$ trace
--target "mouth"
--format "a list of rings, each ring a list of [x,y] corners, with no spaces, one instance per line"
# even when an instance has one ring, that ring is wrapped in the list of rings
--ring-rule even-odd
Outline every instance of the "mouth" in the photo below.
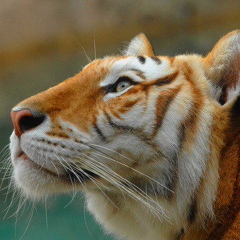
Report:
[[[28,156],[22,151],[17,155],[17,158],[20,158],[24,160],[30,160]]]
[[[21,158],[23,161],[27,161],[31,164],[31,168],[32,167],[39,170],[44,172],[48,175],[50,175],[54,177],[60,178],[60,175],[40,165],[36,163],[36,162],[29,158],[27,154],[22,151],[17,155],[17,158]]]
[[[27,154],[22,151],[17,155],[17,158],[20,158],[25,161],[29,161],[32,166],[33,167],[42,171],[49,175],[51,175],[59,179],[66,180],[71,183],[81,183],[85,182],[94,178],[95,179],[99,177],[98,175],[88,170],[80,168],[76,168],[76,166],[69,166],[64,172],[66,173],[59,174],[48,169],[38,164],[34,161],[30,159],[27,155]]]
[[[77,183],[78,182],[82,183],[92,179],[95,179],[99,177],[98,175],[90,171],[85,169],[78,168],[74,167],[76,168],[71,168],[71,169],[66,171],[66,178],[71,182]]]

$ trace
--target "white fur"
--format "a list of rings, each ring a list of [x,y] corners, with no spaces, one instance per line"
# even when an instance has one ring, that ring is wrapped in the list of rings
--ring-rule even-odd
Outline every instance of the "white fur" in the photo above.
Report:
[[[238,81],[235,87],[231,88],[228,92],[228,96],[227,103],[231,102],[237,98],[240,94],[240,72],[238,75]]]
[[[151,45],[144,34],[142,33],[136,36],[136,37],[132,39],[127,48],[123,53],[123,55],[131,55],[135,56],[140,55],[148,55],[153,53],[151,51],[149,54],[149,47],[152,48]]]
[[[51,128],[52,123],[50,117],[38,127],[23,134],[20,141],[13,132],[11,139],[11,154],[14,167],[14,175],[17,185],[28,195],[38,198],[47,194],[75,190],[73,185],[62,180],[61,176],[65,173],[63,168],[74,162],[79,168],[90,170],[101,176],[94,182],[88,182],[75,187],[84,191],[86,195],[88,208],[109,233],[115,234],[124,239],[141,240],[170,240],[175,239],[181,228],[187,229],[188,225],[186,218],[188,209],[195,192],[205,171],[210,152],[209,142],[211,131],[213,107],[208,99],[204,97],[204,103],[199,116],[197,134],[192,139],[193,143],[190,149],[186,148],[180,149],[179,142],[179,128],[186,118],[192,106],[192,90],[187,83],[180,91],[171,104],[161,126],[154,139],[150,138],[154,130],[155,112],[158,97],[166,91],[177,87],[185,81],[181,76],[166,86],[153,86],[148,97],[142,99],[127,112],[121,114],[121,120],[113,115],[111,111],[107,112],[112,122],[106,117],[102,109],[98,109],[97,125],[102,135],[94,127],[90,128],[88,134],[67,122],[57,119],[64,132],[70,139],[59,139],[55,137],[50,137],[47,133]],[[145,55],[146,60],[143,65],[137,57],[127,57],[110,64],[109,68],[110,74],[100,82],[100,88],[114,83],[122,76],[128,76],[137,83],[148,82],[162,78],[174,72],[167,58],[163,58],[161,65]],[[177,155],[177,185],[174,190],[170,189],[173,196],[171,200],[161,193],[165,179],[164,173],[171,170],[172,164],[171,160],[172,155]],[[215,182],[204,190],[204,203],[206,207],[204,217],[212,212],[212,204],[216,195],[217,181],[218,175],[215,173],[217,166],[213,164],[213,169],[208,173]],[[150,193],[151,186],[145,185],[141,188],[127,187],[133,177],[138,177],[144,184],[149,182],[153,185]],[[131,87],[120,93],[109,93],[104,98],[105,104],[111,104],[110,99],[117,98],[131,89]],[[23,150],[28,156],[30,161],[24,161],[16,156]],[[198,76],[195,80],[201,79],[208,88],[210,84],[203,76]],[[46,169],[59,175],[59,179],[42,170]],[[145,78],[137,75],[135,71],[141,71]],[[136,51],[137,38],[132,42]],[[31,161],[35,162],[40,168],[31,165]],[[119,112],[116,106],[112,111]],[[178,59],[186,60],[187,56]],[[204,210],[203,204],[200,208]]]
[[[146,62],[143,64],[140,63],[137,57],[128,57],[126,58],[115,62],[111,68],[111,72],[110,73],[100,84],[101,87],[104,87],[108,85],[114,84],[120,77],[125,76],[129,77],[131,79],[135,82],[142,82],[143,80],[142,78],[137,75],[136,76],[135,70],[138,70],[142,72],[147,81],[157,80],[158,79],[168,75],[171,73],[169,62],[165,59],[162,59],[162,63],[160,65],[150,58],[146,57]],[[109,93],[105,95],[104,100],[106,101],[112,98],[121,96],[123,94],[131,89],[131,85],[130,87],[123,91],[118,93]]]

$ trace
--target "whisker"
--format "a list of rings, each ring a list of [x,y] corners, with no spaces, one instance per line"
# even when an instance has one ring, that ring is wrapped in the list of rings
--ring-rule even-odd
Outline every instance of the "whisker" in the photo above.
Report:
[[[129,169],[130,169],[135,172],[142,176],[143,176],[155,183],[161,186],[167,190],[173,193],[174,193],[174,191],[165,186],[161,183],[157,181],[151,177],[131,167],[121,162],[120,162],[105,154],[103,153],[105,152],[99,152],[103,154],[104,155],[99,154],[95,152],[95,153],[92,154],[94,155],[98,155],[114,162]]]
[[[75,37],[74,37],[77,42],[81,48],[85,56],[88,61],[88,63],[92,62],[91,58],[90,58],[83,47],[80,43],[78,39]]]
[[[48,223],[48,218],[47,205],[46,206],[47,202],[45,199],[44,209],[45,207],[45,218],[47,231],[49,227],[47,226],[49,226]]]
[[[86,200],[84,203],[84,212],[83,210],[84,216],[84,220],[86,228],[91,238],[93,239],[93,235],[92,235],[87,222],[86,213]]]
[[[166,214],[165,214],[163,209],[159,206],[158,202],[156,203],[153,199],[146,195],[146,193],[141,189],[124,178],[114,172],[111,169],[107,168],[106,170],[106,166],[99,166],[99,162],[96,164],[93,163],[94,159],[91,158],[91,162],[84,162],[84,168],[90,168],[87,170],[96,171],[96,174],[101,175],[101,177],[108,181],[112,184],[121,189],[134,199],[142,203],[150,209],[152,209],[154,214],[158,217],[159,217],[158,214],[160,214],[166,218],[166,220],[168,220]],[[153,205],[149,204],[150,201]],[[155,211],[159,213],[155,214]]]
[[[63,159],[65,158],[61,158],[59,157],[55,154],[54,154],[57,159],[58,159],[58,163],[62,166],[65,171],[69,170],[71,171],[73,170],[69,164]],[[72,194],[69,192],[68,192],[71,196],[71,200],[67,205],[66,207],[73,201],[77,194],[76,187],[74,182],[71,177],[72,176],[69,176],[71,184],[73,187],[72,192],[74,193]],[[61,162],[63,161],[64,163]]]
[[[0,152],[0,157],[2,153],[3,155],[7,150],[9,153],[9,149],[10,143],[8,143],[8,144],[4,146]]]
[[[71,164],[76,168],[77,168],[77,170],[81,172],[89,178],[98,188],[105,196],[115,207],[117,207],[112,201],[105,193],[105,192],[102,191],[102,188],[99,187],[102,186],[100,187],[106,188],[106,186],[101,183],[101,182],[90,175],[82,170],[77,164],[72,161],[71,160]],[[80,183],[82,183],[80,179],[78,178],[77,174],[71,166],[70,171],[72,171],[75,176],[76,176]],[[64,159],[65,163],[67,163],[69,165],[65,160]],[[84,184],[81,185],[84,187]]]
[[[35,205],[33,200],[32,205],[32,207],[30,213],[28,222],[26,227],[22,235],[19,240],[22,240],[26,233],[30,225],[30,223],[32,219],[34,213]]]
[[[25,206],[27,200],[26,199],[22,199],[24,198],[20,195],[18,199],[18,206],[15,212],[16,213],[14,213],[7,218],[11,218],[15,216],[16,220],[15,223],[17,222],[19,218],[23,215],[23,210],[20,216],[19,214],[22,209],[24,205]]]
[[[108,155],[100,150],[99,150],[95,148],[93,148],[93,146],[96,147],[98,147],[113,153],[116,154],[124,159],[128,160],[132,162],[136,162],[134,160],[116,151],[106,147],[100,145],[92,144],[88,144],[88,146],[95,150],[100,152],[106,155],[107,157]]]
[[[17,200],[17,199],[16,195],[17,191],[14,191],[11,198],[9,206],[4,210],[5,214],[3,218],[3,219],[7,219],[6,218],[8,214],[10,209]],[[6,202],[6,199],[5,200]]]

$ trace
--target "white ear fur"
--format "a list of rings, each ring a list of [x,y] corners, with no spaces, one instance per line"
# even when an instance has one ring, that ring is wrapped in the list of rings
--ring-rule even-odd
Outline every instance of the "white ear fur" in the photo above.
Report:
[[[204,60],[204,66],[207,77],[211,80],[214,85],[221,90],[220,102],[223,104],[230,101],[230,99],[233,99],[233,95],[239,94],[240,78],[240,30],[236,30],[227,34],[227,35],[220,39],[220,40],[214,47],[212,51],[208,54]]]
[[[141,33],[136,36],[136,37],[131,40],[126,50],[123,51],[123,54],[126,55],[135,55],[133,56],[143,55],[154,56],[154,52],[151,44],[147,38],[143,33]]]

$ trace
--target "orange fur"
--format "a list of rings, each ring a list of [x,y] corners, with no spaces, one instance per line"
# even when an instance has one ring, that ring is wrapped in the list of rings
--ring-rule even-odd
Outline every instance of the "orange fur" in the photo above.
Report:
[[[89,150],[81,151],[68,146],[68,142],[84,145],[85,141],[101,146],[103,152],[109,145],[114,147],[103,161],[100,156],[94,164],[99,164],[100,168],[98,179],[99,189],[90,181],[80,189],[85,191],[88,198],[89,208],[108,231],[129,239],[149,239],[156,240],[160,238],[166,240],[240,240],[240,234],[240,112],[240,93],[232,97],[230,89],[237,86],[240,81],[240,31],[235,31],[222,38],[205,58],[198,55],[182,55],[172,58],[155,56],[151,45],[145,36],[141,34],[131,41],[125,56],[109,57],[97,60],[85,67],[81,73],[46,91],[21,102],[13,110],[13,120],[16,129],[11,141],[21,149],[21,141],[28,141],[27,137],[39,140],[37,144],[46,144],[53,151],[56,147],[76,151],[81,157],[82,151],[86,159],[81,159],[77,154],[72,157],[76,166],[83,170],[88,159],[94,160]],[[46,123],[35,123],[25,130],[19,126],[23,117],[19,120],[16,116],[21,111],[27,112],[26,117],[32,116],[31,120],[35,119],[34,113],[41,114],[47,117],[50,128],[45,132],[37,132],[38,127]],[[67,173],[58,176],[54,183],[47,181],[42,184],[49,191],[63,192],[62,187],[71,188],[71,184],[67,184]],[[152,214],[156,201],[169,215],[169,222],[164,218],[160,219]],[[17,155],[12,149],[14,163],[21,160],[22,153],[27,160],[23,144],[22,150]],[[114,87],[122,79],[123,92],[117,92]],[[26,192],[34,190],[18,177],[20,187],[24,188],[24,184],[28,186]],[[156,183],[160,177],[161,182],[168,184],[163,190]],[[50,170],[46,169],[44,173],[37,172],[36,176],[45,177]],[[145,203],[137,200],[145,194],[149,197]],[[130,87],[126,89],[124,84],[128,81],[128,74],[132,74],[130,78]],[[25,160],[27,173],[34,168]],[[106,173],[115,176],[112,182],[105,177]],[[115,153],[114,161],[106,163],[113,153]],[[67,129],[63,128],[62,122],[68,125]],[[123,190],[131,191],[130,197]],[[82,139],[82,135],[87,135],[87,139]],[[59,160],[66,155],[61,153]],[[101,189],[102,184],[106,187]]]

